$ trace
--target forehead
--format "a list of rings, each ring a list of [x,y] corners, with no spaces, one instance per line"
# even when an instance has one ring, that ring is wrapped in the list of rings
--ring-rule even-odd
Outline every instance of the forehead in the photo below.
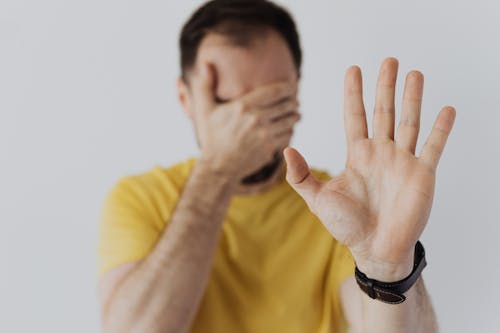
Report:
[[[223,99],[231,99],[242,95],[258,86],[268,83],[281,80],[292,80],[298,76],[291,53],[284,39],[275,31],[269,30],[251,39],[249,44],[244,46],[234,44],[226,37],[220,34],[210,33],[202,40],[198,51],[196,63],[208,62],[214,66],[216,74],[216,95]],[[198,75],[195,70],[192,75]]]

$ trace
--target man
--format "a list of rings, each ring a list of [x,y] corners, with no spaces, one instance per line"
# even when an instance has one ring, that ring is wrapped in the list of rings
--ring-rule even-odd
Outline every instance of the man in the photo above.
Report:
[[[419,157],[415,156],[424,78],[417,70],[407,74],[403,97],[401,121],[394,134],[394,100],[398,61],[391,57],[384,61],[379,75],[373,120],[373,137],[369,139],[362,97],[361,70],[353,65],[345,74],[345,124],[348,153],[345,170],[333,179],[325,172],[309,167],[301,155],[289,145],[295,123],[299,120],[297,95],[301,58],[299,41],[293,20],[285,10],[268,1],[216,0],[207,3],[197,10],[183,28],[180,39],[182,75],[178,82],[179,98],[183,109],[193,122],[201,152],[199,156],[167,168],[154,168],[148,172],[122,178],[110,192],[104,207],[99,248],[100,268],[99,286],[104,332],[345,332],[349,326],[352,332],[437,332],[436,319],[420,273],[426,262],[417,242],[427,222],[433,198],[436,166],[455,119],[455,111],[451,106],[443,108]]]

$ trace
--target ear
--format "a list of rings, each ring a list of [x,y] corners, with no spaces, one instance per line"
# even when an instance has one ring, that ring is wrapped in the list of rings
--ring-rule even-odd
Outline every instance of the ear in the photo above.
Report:
[[[188,118],[193,119],[193,114],[192,107],[190,90],[188,86],[180,76],[177,80],[177,84],[178,98],[182,108],[185,113],[188,117]]]

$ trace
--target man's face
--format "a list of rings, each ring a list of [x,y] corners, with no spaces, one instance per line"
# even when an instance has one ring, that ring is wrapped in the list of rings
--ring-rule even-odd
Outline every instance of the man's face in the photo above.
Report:
[[[214,92],[217,102],[227,102],[242,96],[255,88],[268,83],[286,80],[298,80],[298,74],[290,51],[284,39],[276,32],[268,29],[266,32],[251,39],[250,45],[241,46],[232,44],[227,37],[210,32],[202,41],[199,48],[195,66],[200,63],[211,63],[215,71],[216,79]],[[264,182],[273,175],[283,158],[278,150],[274,158],[242,181],[249,184]],[[195,105],[192,99],[196,97],[189,91],[186,98],[192,100],[188,103],[182,103],[186,105]],[[185,108],[193,122],[192,112],[189,107]],[[192,79],[198,74],[197,70],[190,73]],[[197,127],[195,123],[195,131]]]
[[[230,43],[225,36],[214,34],[209,34],[205,37],[200,45],[196,63],[208,62],[214,65],[217,78],[215,95],[219,99],[225,102],[238,97],[261,85],[275,81],[297,79],[297,72],[289,49],[283,38],[276,32],[268,29],[265,34],[252,39],[251,45],[245,46],[238,46]]]

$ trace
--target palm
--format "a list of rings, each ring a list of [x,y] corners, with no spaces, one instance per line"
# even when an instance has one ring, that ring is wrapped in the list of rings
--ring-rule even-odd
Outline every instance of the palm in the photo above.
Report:
[[[433,129],[419,157],[414,156],[418,134],[423,81],[422,75],[417,72],[410,73],[407,78],[403,101],[403,111],[396,138],[394,138],[394,92],[397,63],[394,59],[387,59],[382,66],[377,86],[377,94],[374,118],[374,138],[368,138],[365,113],[362,100],[361,75],[356,67],[350,69],[346,75],[345,92],[345,122],[348,150],[348,154],[345,169],[341,174],[326,182],[321,182],[315,179],[302,156],[294,149],[287,149],[285,155],[288,167],[287,179],[335,238],[348,246],[355,257],[373,261],[395,263],[407,256],[420,236],[427,222],[432,204],[437,163],[451,129],[455,113],[453,108],[443,108],[436,121]]]
[[[381,258],[395,262],[402,258],[392,257],[405,252],[407,245],[416,242],[426,223],[431,208],[434,186],[434,174],[414,156],[399,148],[391,141],[364,140],[354,147],[355,152],[348,162],[342,174],[324,184],[318,193],[312,209],[325,224],[328,229],[336,238],[356,252],[363,253],[370,253],[376,258]],[[370,243],[364,240],[370,238]]]

